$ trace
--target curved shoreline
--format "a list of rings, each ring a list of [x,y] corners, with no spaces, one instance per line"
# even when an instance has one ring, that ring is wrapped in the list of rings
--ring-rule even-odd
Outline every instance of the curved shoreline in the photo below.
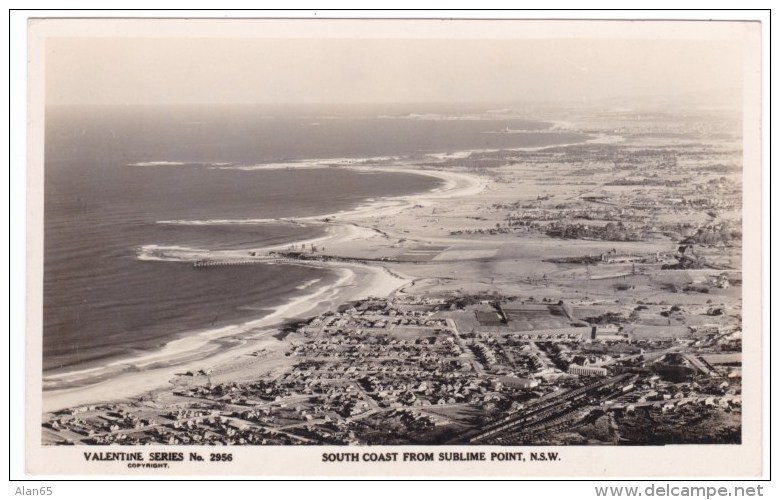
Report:
[[[213,367],[254,351],[263,346],[282,347],[284,343],[272,337],[280,325],[295,317],[313,317],[347,302],[369,296],[387,296],[414,281],[414,277],[402,278],[383,267],[353,262],[315,261],[291,262],[287,264],[333,269],[340,275],[335,282],[323,285],[313,293],[292,298],[265,317],[215,329],[182,332],[181,337],[167,343],[157,352],[111,362],[103,367],[91,368],[43,377],[43,411],[47,412],[87,404],[133,398],[169,386],[177,373],[202,369],[206,365]],[[416,205],[430,206],[447,199],[472,196],[489,188],[491,181],[483,176],[468,172],[416,167],[415,162],[395,157],[382,158],[302,160],[296,163],[243,166],[213,164],[211,168],[252,170],[279,169],[341,168],[365,172],[381,172],[422,175],[441,179],[444,184],[427,192],[371,200],[348,210],[310,216],[262,219],[162,220],[160,224],[206,225],[287,223],[325,226],[326,234],[313,238],[259,248],[257,260],[268,265],[274,264],[267,253],[286,249],[292,246],[341,244],[382,234],[375,229],[361,225],[365,219],[396,215]],[[147,245],[138,249],[140,260],[173,260],[194,262],[200,259],[248,259],[246,249],[214,251],[172,246]],[[533,150],[574,145],[559,144],[536,147],[514,148],[509,150]],[[618,140],[612,136],[592,138],[575,144]],[[369,165],[372,160],[397,162],[392,165]]]
[[[195,331],[169,342],[155,352],[112,362],[102,367],[89,368],[43,377],[43,412],[49,412],[80,405],[133,398],[170,385],[170,380],[180,372],[200,370],[206,365],[214,366],[263,347],[279,347],[285,345],[272,337],[278,326],[294,317],[313,317],[344,303],[371,295],[386,296],[411,282],[413,278],[402,279],[382,267],[357,263],[305,261],[290,264],[333,269],[341,275],[335,282],[324,285],[313,293],[293,298],[265,317],[215,329]],[[344,168],[373,171],[386,171],[427,175],[442,179],[445,184],[426,193],[380,199],[359,206],[352,210],[322,215],[282,219],[263,219],[236,221],[162,221],[162,223],[209,224],[261,224],[282,221],[310,224],[325,224],[322,219],[331,218],[338,220],[328,224],[328,234],[313,239],[261,248],[263,252],[282,249],[294,245],[329,242],[343,242],[366,237],[367,231],[374,235],[377,231],[356,224],[362,216],[396,213],[421,202],[438,200],[478,193],[487,187],[486,179],[470,174],[406,168],[350,166]],[[180,254],[166,255],[172,260],[196,260],[203,255],[196,249],[174,247]],[[247,256],[244,249],[208,253],[223,258]],[[166,247],[154,246],[157,251]]]
[[[359,205],[353,209],[309,216],[249,219],[216,219],[198,220],[182,219],[157,221],[161,224],[194,225],[254,225],[285,222],[292,223],[305,223],[320,222],[330,218],[335,224],[346,218],[363,216],[369,213],[373,216],[384,211],[391,211],[396,212],[413,205],[428,200],[437,200],[476,194],[485,189],[490,182],[486,179],[470,173],[448,171],[433,169],[415,169],[410,163],[409,167],[396,166],[392,167],[383,166],[373,167],[358,165],[345,165],[333,168],[339,168],[364,172],[382,172],[420,175],[437,178],[444,181],[444,185],[423,193],[382,198],[377,200]],[[305,164],[298,167],[284,167],[302,169],[327,168],[322,166],[310,166]],[[273,165],[272,167],[258,167],[257,170],[268,169],[279,169]]]
[[[333,268],[342,275],[336,282],[319,288],[316,292],[294,298],[284,305],[277,307],[273,313],[262,318],[199,333],[171,341],[160,350],[137,358],[113,362],[105,367],[72,372],[50,377],[44,377],[43,412],[49,412],[82,405],[133,398],[170,385],[169,381],[180,373],[215,366],[262,348],[283,347],[284,343],[273,337],[282,323],[296,317],[312,317],[332,309],[334,305],[353,300],[366,295],[370,289],[373,294],[390,293],[412,280],[401,280],[389,274],[382,268],[352,264],[346,264]],[[50,385],[67,386],[60,389],[52,388],[46,389],[47,380]],[[84,379],[91,381],[84,385]]]

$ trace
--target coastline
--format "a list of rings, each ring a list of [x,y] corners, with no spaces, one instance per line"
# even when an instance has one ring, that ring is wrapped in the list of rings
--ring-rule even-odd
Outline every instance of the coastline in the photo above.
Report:
[[[412,280],[399,280],[381,268],[348,264],[334,268],[340,276],[335,282],[321,287],[313,293],[297,297],[278,307],[270,315],[243,323],[201,332],[171,341],[157,352],[131,359],[115,361],[107,365],[109,372],[100,373],[101,368],[72,372],[44,378],[43,412],[49,412],[80,405],[134,398],[154,390],[170,386],[170,380],[180,373],[212,367],[263,348],[281,348],[286,345],[273,337],[279,326],[293,318],[315,316],[340,304],[370,294],[390,293]],[[78,378],[86,372],[90,372],[88,380],[98,380],[88,384],[78,384]],[[59,385],[74,385],[63,389],[46,388],[47,382],[59,381]]]
[[[337,276],[334,282],[322,285],[312,293],[294,297],[277,307],[267,316],[213,329],[184,332],[155,352],[114,361],[105,366],[43,376],[43,412],[49,412],[81,405],[136,398],[170,386],[177,374],[226,364],[259,349],[283,349],[287,344],[273,337],[280,326],[294,318],[311,318],[348,302],[369,296],[387,296],[413,282],[415,277],[400,278],[383,267],[353,262],[285,261],[286,264],[332,269]],[[370,173],[377,172],[412,174],[433,177],[443,181],[442,185],[422,193],[371,199],[351,209],[309,216],[253,219],[159,220],[158,224],[205,225],[255,225],[284,223],[323,226],[326,234],[312,238],[258,248],[258,257],[248,258],[245,249],[214,251],[174,246],[147,245],[136,250],[139,260],[166,260],[192,262],[204,259],[223,260],[255,260],[266,265],[275,265],[277,260],[267,255],[294,246],[343,246],[354,241],[389,237],[370,225],[368,220],[396,216],[415,206],[431,206],[450,199],[471,197],[491,189],[491,179],[477,173],[416,166],[418,161],[393,157],[356,159],[343,158],[302,160],[292,163],[245,166],[214,164],[209,168],[242,170],[340,168]],[[507,151],[529,151],[597,142],[620,142],[623,137],[601,135],[576,143],[514,148]],[[468,156],[478,149],[458,152],[426,155],[442,159]]]
[[[369,295],[387,296],[413,281],[413,277],[401,278],[382,267],[350,262],[317,262],[305,261],[294,265],[333,269],[337,276],[336,281],[321,286],[312,293],[295,297],[274,309],[273,313],[264,317],[214,329],[190,332],[168,343],[156,352],[110,362],[106,366],[79,370],[43,377],[43,412],[50,412],[76,406],[134,398],[169,386],[177,374],[220,365],[260,349],[283,349],[287,344],[273,337],[280,325],[294,318],[312,317],[343,304]],[[444,180],[444,185],[425,193],[373,200],[350,210],[328,214],[295,218],[230,221],[160,221],[160,223],[205,224],[257,224],[285,222],[326,225],[326,234],[317,238],[261,248],[260,253],[285,249],[289,244],[341,244],[378,235],[376,230],[358,225],[360,218],[369,214],[373,217],[397,214],[414,205],[479,193],[489,185],[485,178],[471,174],[433,170],[416,170],[413,166],[377,167],[345,165],[348,169],[409,173],[432,176]],[[202,252],[194,249],[148,245],[155,248],[142,248],[138,258],[145,259],[193,261],[203,257]],[[208,253],[213,258],[246,257],[245,249]],[[331,223],[321,222],[329,218],[336,219]]]
[[[311,216],[249,219],[165,220],[157,221],[161,224],[194,225],[251,225],[286,222],[291,223],[315,223],[330,219],[337,223],[346,218],[358,217],[370,214],[375,217],[377,214],[396,213],[414,204],[421,204],[430,199],[438,200],[477,194],[488,187],[489,182],[486,178],[469,173],[430,169],[418,169],[411,163],[404,165],[371,167],[362,165],[345,165],[334,167],[365,172],[382,172],[420,175],[437,178],[443,181],[444,185],[425,193],[383,198],[365,203],[349,210],[315,215]],[[301,169],[328,168],[322,165],[314,166],[305,164],[295,167],[283,167]],[[253,168],[258,170],[283,168],[273,165],[269,167],[263,166]],[[306,243],[326,240],[326,236],[304,241]],[[221,167],[227,169],[247,169],[244,167]],[[286,245],[278,245],[273,248],[284,248]],[[297,244],[302,242],[290,242]]]

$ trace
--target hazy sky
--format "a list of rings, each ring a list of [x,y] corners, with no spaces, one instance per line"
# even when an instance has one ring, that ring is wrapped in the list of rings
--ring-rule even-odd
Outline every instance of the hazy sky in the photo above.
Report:
[[[46,93],[47,104],[138,104],[336,102],[491,102],[558,100],[586,100],[628,96],[671,96],[689,92],[741,88],[742,71],[741,46],[723,41],[685,41],[578,39],[533,40],[280,39],[174,38],[56,38],[46,41]]]

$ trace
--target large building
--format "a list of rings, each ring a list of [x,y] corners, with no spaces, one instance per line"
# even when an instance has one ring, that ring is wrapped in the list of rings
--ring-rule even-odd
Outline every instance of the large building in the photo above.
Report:
[[[601,367],[587,366],[573,364],[568,367],[568,372],[572,374],[588,376],[600,376],[602,377],[607,376],[608,372],[606,368]]]

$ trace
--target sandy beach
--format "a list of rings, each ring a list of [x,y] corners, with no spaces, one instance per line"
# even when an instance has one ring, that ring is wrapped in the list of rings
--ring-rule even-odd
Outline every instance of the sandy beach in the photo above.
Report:
[[[156,389],[169,386],[169,381],[179,373],[209,369],[261,349],[277,350],[285,347],[285,343],[272,337],[278,331],[275,327],[289,319],[315,316],[344,302],[371,294],[387,295],[410,281],[401,280],[378,267],[344,264],[334,268],[339,278],[332,284],[322,287],[310,294],[299,297],[279,307],[271,314],[262,318],[240,324],[192,334],[170,342],[158,352],[132,359],[113,362],[103,367],[44,378],[43,411],[51,411],[91,403],[131,398]],[[75,385],[66,389],[48,389],[64,385]]]
[[[381,266],[355,262],[338,262],[305,261],[294,264],[332,269],[336,274],[335,282],[317,287],[313,292],[296,298],[276,308],[274,312],[262,318],[214,329],[190,332],[168,343],[157,352],[111,362],[104,366],[43,377],[43,410],[47,412],[86,404],[137,397],[154,390],[168,387],[177,374],[205,369],[238,375],[228,368],[238,359],[258,350],[281,352],[287,344],[274,338],[278,326],[291,319],[312,317],[350,301],[369,296],[385,297],[412,282],[415,276],[404,277]],[[448,200],[476,195],[486,189],[489,180],[472,174],[415,168],[409,165],[397,167],[344,165],[348,169],[418,174],[435,177],[443,181],[443,186],[421,195],[396,197],[373,200],[352,210],[308,217],[277,219],[161,221],[166,224],[261,224],[282,222],[324,226],[326,234],[316,238],[259,248],[257,259],[271,265],[267,255],[294,246],[299,247],[317,245],[339,250],[351,248],[357,242],[376,240],[378,244],[387,245],[387,236],[366,224],[368,218],[397,216],[412,206],[426,206]],[[137,259],[146,260],[172,260],[181,261],[247,259],[246,250],[229,250],[214,252],[201,249],[170,246],[147,245],[138,249]]]
[[[443,185],[426,193],[410,196],[388,197],[368,202],[351,210],[301,217],[288,217],[275,219],[263,218],[252,219],[164,220],[158,221],[161,224],[202,225],[224,225],[228,224],[249,225],[285,222],[294,223],[307,223],[320,222],[326,219],[337,221],[348,220],[356,222],[362,216],[372,216],[394,214],[415,204],[423,204],[428,200],[440,200],[474,195],[484,190],[490,184],[488,179],[474,174],[441,170],[416,168],[413,164],[393,167],[381,166],[376,167],[347,165],[338,168],[367,172],[379,172],[421,175],[437,178],[443,181]],[[277,169],[281,167],[263,165],[255,167],[221,167],[225,169],[254,170]],[[303,163],[284,167],[301,169],[322,168],[322,166]],[[306,243],[320,241],[320,239],[305,240]]]

